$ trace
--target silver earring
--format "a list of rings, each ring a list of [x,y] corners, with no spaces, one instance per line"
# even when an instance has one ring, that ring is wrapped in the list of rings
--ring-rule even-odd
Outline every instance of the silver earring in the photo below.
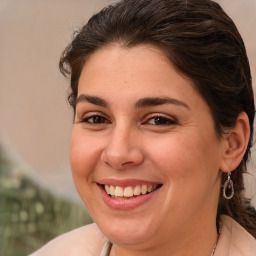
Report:
[[[229,200],[230,199],[234,196],[234,190],[233,181],[231,179],[231,172],[228,172],[228,177],[225,183],[224,182],[223,191],[223,197]]]

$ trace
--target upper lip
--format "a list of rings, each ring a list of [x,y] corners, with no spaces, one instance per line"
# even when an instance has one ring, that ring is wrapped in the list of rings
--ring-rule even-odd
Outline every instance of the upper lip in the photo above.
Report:
[[[144,180],[136,179],[126,179],[122,180],[111,178],[104,178],[96,182],[100,185],[110,185],[124,187],[130,186],[143,185],[157,185],[161,184],[161,183],[153,181]]]

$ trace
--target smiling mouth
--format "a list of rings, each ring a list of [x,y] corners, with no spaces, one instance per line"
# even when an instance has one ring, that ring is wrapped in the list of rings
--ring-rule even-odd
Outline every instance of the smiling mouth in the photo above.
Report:
[[[109,185],[105,184],[106,185],[102,185],[102,186],[105,191],[111,198],[118,199],[129,199],[137,197],[143,195],[149,194],[158,189],[162,186],[161,184],[147,185],[146,184],[133,186],[120,187],[120,186]]]

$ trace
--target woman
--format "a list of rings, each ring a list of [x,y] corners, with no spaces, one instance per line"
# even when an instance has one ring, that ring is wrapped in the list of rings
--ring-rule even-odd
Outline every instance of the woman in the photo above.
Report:
[[[72,132],[70,156],[73,175],[78,192],[96,223],[71,232],[54,240],[33,255],[195,255],[199,256],[256,255],[256,230],[255,211],[243,196],[243,177],[252,142],[254,113],[255,111],[249,64],[243,42],[233,22],[215,2],[208,0],[124,0],[102,10],[91,18],[65,50],[60,62],[60,69],[64,75],[71,75],[71,90],[69,101],[74,110],[74,124]]]

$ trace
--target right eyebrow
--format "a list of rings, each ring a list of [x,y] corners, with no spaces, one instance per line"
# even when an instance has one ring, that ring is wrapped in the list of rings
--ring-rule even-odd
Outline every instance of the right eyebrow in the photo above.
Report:
[[[109,106],[107,102],[103,99],[97,96],[93,96],[84,94],[83,94],[79,95],[79,96],[76,101],[76,105],[81,102],[86,102],[96,105],[104,107],[108,107]]]

